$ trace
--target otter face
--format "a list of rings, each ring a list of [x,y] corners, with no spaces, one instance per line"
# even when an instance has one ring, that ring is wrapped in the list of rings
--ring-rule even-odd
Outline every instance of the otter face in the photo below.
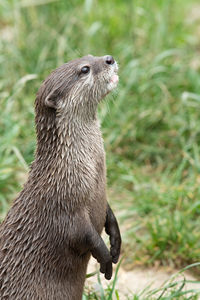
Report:
[[[89,55],[69,62],[61,66],[51,73],[44,83],[48,92],[44,100],[45,105],[59,111],[68,110],[81,110],[81,107],[89,108],[94,107],[111,91],[118,85],[118,77],[117,73],[118,69],[118,65],[112,56],[95,57],[91,55]]]

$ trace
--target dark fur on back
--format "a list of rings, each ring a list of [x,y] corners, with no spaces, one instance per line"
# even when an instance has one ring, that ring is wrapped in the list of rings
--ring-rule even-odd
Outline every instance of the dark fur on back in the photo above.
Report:
[[[39,90],[35,103],[37,143],[35,159],[31,166],[28,179],[22,191],[13,204],[0,228],[0,299],[19,300],[27,299],[56,300],[81,300],[87,265],[91,252],[86,248],[87,241],[87,230],[93,228],[100,234],[105,224],[107,204],[105,188],[106,182],[105,157],[100,128],[96,115],[97,106],[100,100],[113,88],[110,84],[110,79],[116,68],[105,63],[105,57],[86,56],[63,65],[51,73]],[[81,68],[86,65],[90,67],[90,74],[81,74]]]

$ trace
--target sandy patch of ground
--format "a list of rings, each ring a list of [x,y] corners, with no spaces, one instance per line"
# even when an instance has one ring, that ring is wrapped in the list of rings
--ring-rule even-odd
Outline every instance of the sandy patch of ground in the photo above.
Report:
[[[135,293],[135,294],[139,294],[141,292],[149,286],[150,289],[159,288],[175,274],[178,272],[176,270],[170,271],[161,268],[157,269],[155,268],[143,269],[137,268],[131,271],[126,271],[121,267],[118,273],[118,280],[116,286],[120,296],[120,300],[125,300],[127,295],[130,296]],[[86,280],[86,286],[92,287],[95,290],[99,290],[98,286],[97,275],[91,277]],[[99,266],[93,258],[91,258],[88,268],[87,274],[93,272],[99,269]],[[200,292],[200,286],[194,283],[187,283],[184,288],[184,290],[199,289]],[[100,275],[103,287],[106,288],[109,282],[109,281],[105,280],[104,276]],[[193,276],[187,273],[184,273],[185,278],[188,280],[196,280]],[[181,280],[183,279],[183,275],[179,275],[178,279]]]

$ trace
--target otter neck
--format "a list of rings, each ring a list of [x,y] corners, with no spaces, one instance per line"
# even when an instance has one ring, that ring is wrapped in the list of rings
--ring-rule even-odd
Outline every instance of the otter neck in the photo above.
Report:
[[[56,114],[43,117],[42,116],[36,117],[37,130],[37,140],[36,159],[48,160],[46,161],[57,159],[58,156],[64,156],[64,152],[71,151],[75,150],[76,154],[78,151],[79,144],[84,142],[90,143],[89,136],[100,132],[97,119],[96,112],[90,113],[83,115],[74,114],[70,113],[65,115],[57,111]]]
[[[97,118],[91,119],[83,123],[75,117],[73,120],[63,119],[61,120],[60,116],[54,117],[47,119],[46,117],[44,123],[39,122],[38,124],[39,119],[36,119],[37,129],[37,147],[35,160],[32,166],[30,180],[35,184],[35,190],[41,191],[41,196],[42,194],[41,187],[46,186],[46,196],[48,193],[50,199],[54,196],[57,201],[65,203],[65,199],[72,199],[66,203],[71,209],[75,209],[78,203],[82,203],[88,199],[90,188],[95,185],[96,179],[99,174],[96,174],[96,156],[102,164],[104,160],[104,154],[102,138]],[[105,172],[103,168],[101,172]]]

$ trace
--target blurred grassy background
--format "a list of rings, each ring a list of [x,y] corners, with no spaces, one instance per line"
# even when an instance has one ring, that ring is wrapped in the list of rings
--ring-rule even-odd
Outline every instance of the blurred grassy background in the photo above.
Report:
[[[181,267],[200,260],[200,108],[200,97],[199,93],[200,81],[200,6],[197,0],[144,0],[81,1],[15,0],[0,0],[0,101],[1,105],[0,116],[0,218],[4,217],[12,200],[20,189],[34,155],[35,141],[33,104],[36,92],[41,82],[51,70],[69,60],[86,54],[101,55],[112,54],[120,65],[120,81],[118,90],[100,105],[99,111],[107,155],[108,181],[108,190],[110,201],[121,222],[123,232],[125,257],[126,266],[130,268],[134,265],[169,265],[173,267]]]

